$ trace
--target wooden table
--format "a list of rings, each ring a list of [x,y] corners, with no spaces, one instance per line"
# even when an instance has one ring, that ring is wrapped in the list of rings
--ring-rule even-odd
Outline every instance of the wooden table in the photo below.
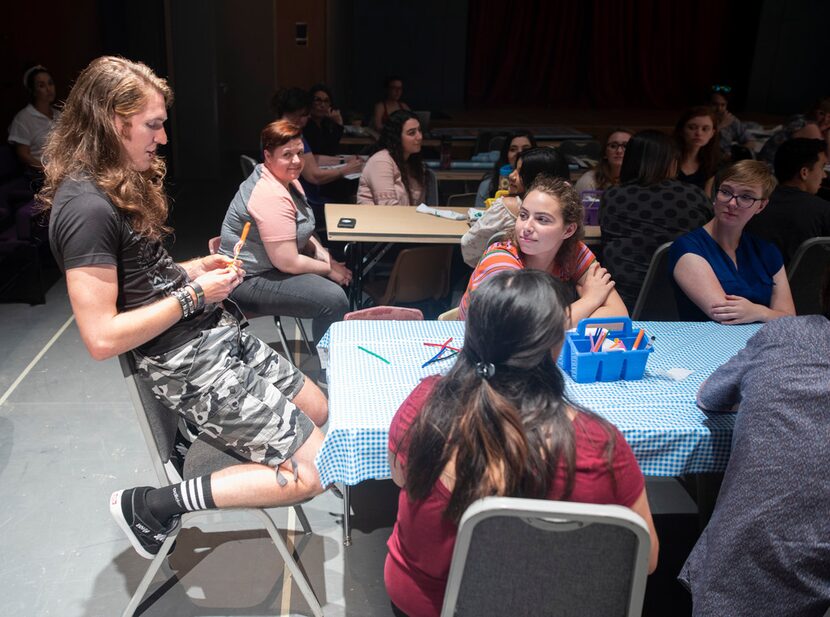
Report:
[[[468,221],[456,221],[417,212],[414,206],[387,206],[344,204],[326,204],[324,209],[328,240],[350,243],[347,253],[353,276],[349,292],[350,309],[355,310],[361,306],[363,277],[380,259],[394,243],[415,244],[460,244],[462,236],[470,229]],[[600,226],[585,226],[585,241],[589,244],[600,239]],[[343,218],[355,219],[355,226],[351,228],[338,227],[338,221]],[[469,208],[446,208],[466,215]],[[375,244],[364,256],[363,244]]]

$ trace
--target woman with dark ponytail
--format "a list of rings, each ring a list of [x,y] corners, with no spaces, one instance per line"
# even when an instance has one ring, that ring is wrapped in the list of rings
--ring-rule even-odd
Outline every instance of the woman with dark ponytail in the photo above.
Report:
[[[556,365],[569,317],[564,285],[545,272],[534,270],[506,271],[491,278],[471,295],[464,345],[453,368],[444,376],[424,379],[401,406],[390,426],[389,445],[393,480],[401,487],[397,521],[389,542],[384,581],[396,613],[412,616],[440,614],[459,519],[476,499],[495,495],[629,506],[647,522],[651,536],[650,573],[657,565],[658,544],[644,488],[644,480],[631,450],[617,429],[599,416],[570,404],[564,396],[564,379]]]

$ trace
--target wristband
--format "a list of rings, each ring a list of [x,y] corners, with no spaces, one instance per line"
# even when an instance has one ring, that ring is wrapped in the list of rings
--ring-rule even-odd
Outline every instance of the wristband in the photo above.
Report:
[[[199,311],[203,309],[205,305],[205,298],[203,289],[199,283],[193,281],[187,285],[195,292],[196,298],[195,311]]]

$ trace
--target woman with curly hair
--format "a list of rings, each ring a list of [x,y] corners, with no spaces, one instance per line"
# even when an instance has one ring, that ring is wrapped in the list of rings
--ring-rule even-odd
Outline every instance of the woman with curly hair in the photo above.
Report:
[[[357,204],[396,205],[409,205],[416,206],[426,201],[426,181],[427,173],[421,157],[422,132],[418,116],[409,110],[400,110],[393,112],[384,126],[378,144],[378,151],[371,156],[365,164],[358,188]]]
[[[512,239],[505,242],[495,242],[487,248],[473,272],[459,308],[459,319],[466,320],[471,297],[479,286],[497,273],[508,270],[536,269],[544,271],[573,286],[575,299],[570,305],[570,317],[573,324],[586,317],[627,316],[628,312],[622,300],[614,288],[614,282],[606,269],[600,266],[591,250],[581,241],[584,233],[583,222],[583,207],[573,188],[564,180],[539,174],[534,180],[520,206]]]
[[[565,397],[563,376],[555,364],[569,323],[568,304],[562,284],[545,272],[526,270],[505,272],[491,278],[472,295],[463,347],[454,366],[445,377],[434,376],[423,380],[402,404],[392,421],[389,433],[389,458],[393,481],[401,487],[396,523],[388,543],[389,550],[384,569],[385,585],[396,615],[424,617],[440,613],[459,521],[469,505],[486,496],[505,496],[627,506],[643,518],[650,532],[649,573],[656,568],[659,546],[648,503],[643,477],[629,445],[613,425],[591,412],[573,405]]]

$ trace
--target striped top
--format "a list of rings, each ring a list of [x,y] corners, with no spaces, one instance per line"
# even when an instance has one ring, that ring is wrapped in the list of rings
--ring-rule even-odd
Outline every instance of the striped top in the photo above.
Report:
[[[470,300],[470,294],[474,291],[487,279],[500,272],[510,270],[520,270],[526,267],[518,246],[514,245],[511,241],[493,243],[483,254],[471,277],[466,291],[459,306],[459,320],[465,320]],[[548,272],[563,281],[577,283],[596,259],[592,251],[581,241],[576,244],[576,255],[572,261],[573,267],[561,268],[555,260]]]

